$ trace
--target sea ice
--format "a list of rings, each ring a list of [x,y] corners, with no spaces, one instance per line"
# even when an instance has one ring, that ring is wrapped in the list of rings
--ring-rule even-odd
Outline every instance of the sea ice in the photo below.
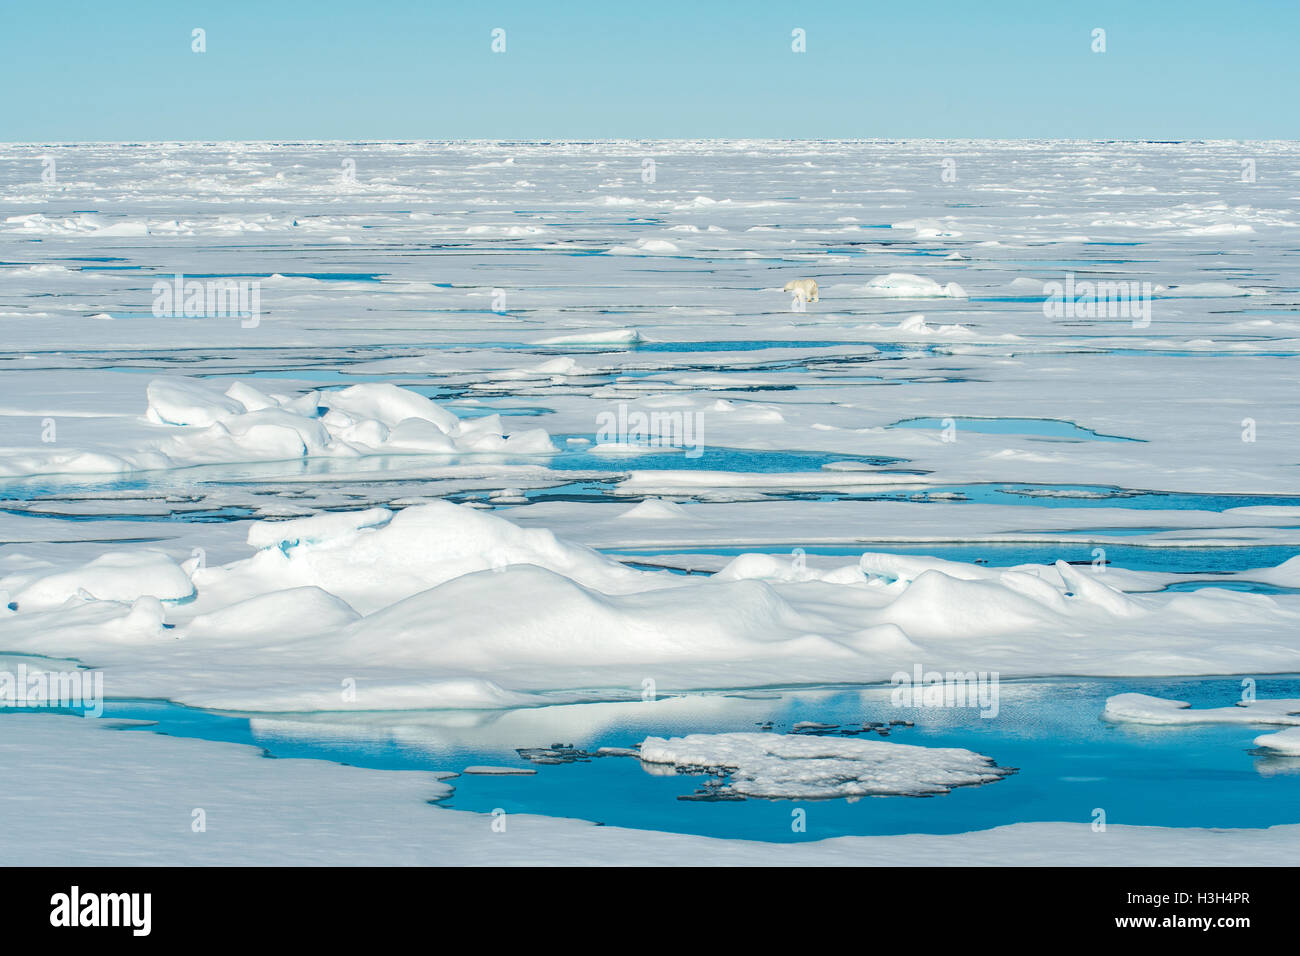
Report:
[[[573,691],[620,696],[652,674],[662,687],[750,686],[781,681],[880,681],[922,659],[948,669],[1033,673],[1152,674],[1285,671],[1300,666],[1297,597],[1226,591],[1153,592],[1150,575],[1076,568],[1062,563],[1006,568],[876,554],[826,567],[759,554],[738,556],[711,577],[642,571],[537,527],[525,528],[476,508],[433,502],[400,510],[369,509],[250,524],[251,557],[183,569],[150,548],[86,564],[12,572],[0,584],[16,596],[17,613],[0,618],[0,645],[25,652],[77,657],[102,668],[118,694],[161,695],[212,706],[301,707],[485,706],[535,691]],[[365,700],[349,701],[328,690],[330,674],[367,678]],[[166,600],[166,629],[126,603],[146,596]],[[258,679],[246,670],[250,655],[266,665]],[[1242,636],[1227,643],[1221,634],[1229,624]],[[670,509],[651,528],[680,520]]]
[[[966,294],[962,287],[954,282],[942,284],[932,279],[907,273],[892,273],[871,279],[865,285],[844,290],[858,295],[887,298],[966,298]]]
[[[1194,709],[1186,702],[1134,693],[1114,695],[1109,698],[1102,716],[1106,719],[1125,723],[1163,725],[1208,723],[1231,724],[1265,724],[1300,725],[1300,699],[1260,699],[1246,700],[1229,707]]]
[[[1276,754],[1287,756],[1300,756],[1300,726],[1290,729],[1257,737],[1253,741],[1256,746]]]
[[[879,795],[945,794],[955,787],[993,782],[1011,772],[998,766],[989,758],[965,749],[924,747],[879,741],[811,735],[782,735],[767,733],[725,733],[721,734],[694,734],[679,738],[648,737],[641,743],[640,758],[644,763],[673,766],[680,772],[700,772],[706,768],[723,768],[730,772],[724,789],[744,796],[774,799],[817,799]]]

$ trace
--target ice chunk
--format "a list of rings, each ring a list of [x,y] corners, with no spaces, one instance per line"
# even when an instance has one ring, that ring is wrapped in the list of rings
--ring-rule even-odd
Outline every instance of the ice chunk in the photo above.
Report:
[[[500,766],[484,766],[477,765],[464,768],[462,772],[467,775],[532,775],[537,773],[535,768]]]
[[[1300,726],[1286,730],[1256,737],[1253,742],[1256,746],[1278,754],[1290,756],[1300,756]]]
[[[680,770],[723,768],[731,771],[726,789],[742,796],[775,799],[811,799],[876,795],[946,794],[954,787],[996,782],[1011,771],[996,766],[993,759],[965,749],[928,747],[818,735],[781,735],[766,733],[692,734],[670,739],[647,737],[642,743],[639,756],[644,763],[670,765]]]

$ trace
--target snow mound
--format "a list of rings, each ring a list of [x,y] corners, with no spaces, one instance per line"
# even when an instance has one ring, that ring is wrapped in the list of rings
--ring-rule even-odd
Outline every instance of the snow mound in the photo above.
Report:
[[[639,239],[634,246],[619,245],[610,249],[606,254],[613,255],[674,255],[680,253],[680,246],[668,240],[658,239]]]
[[[160,696],[202,706],[268,710],[508,706],[522,694],[561,691],[616,698],[651,674],[663,688],[741,687],[786,682],[877,681],[924,659],[963,670],[1113,674],[1284,673],[1300,666],[1293,602],[1287,598],[1210,588],[1195,592],[1152,592],[1150,577],[1109,568],[1103,573],[1061,564],[994,568],[924,557],[870,554],[839,567],[797,555],[741,554],[711,577],[638,569],[537,526],[525,527],[475,507],[435,501],[398,510],[377,508],[250,524],[251,556],[222,565],[195,563],[191,575],[157,551],[113,552],[85,565],[25,567],[0,579],[0,589],[16,597],[16,612],[0,615],[0,645],[11,651],[77,658],[108,671],[123,695]],[[1164,723],[1214,719],[1215,714],[1152,698],[1118,698],[1107,707],[1112,716]],[[1296,700],[1223,708],[1234,721],[1300,725]],[[367,689],[355,702],[340,699],[339,680],[352,676]],[[1224,641],[1228,626],[1253,640]],[[677,507],[653,502],[656,512]]]
[[[648,498],[619,515],[619,519],[648,520],[662,520],[688,518],[690,514],[680,504],[660,498]]]
[[[193,618],[179,631],[183,638],[224,637],[277,637],[291,632],[302,622],[310,622],[311,627],[322,632],[346,626],[359,618],[359,614],[343,601],[326,591],[315,586],[303,586],[257,596]]]
[[[240,401],[223,394],[200,381],[181,379],[160,379],[150,382],[146,389],[148,404],[146,417],[153,424],[185,426],[209,426],[223,418],[242,414],[248,410]]]
[[[553,454],[557,451],[545,429],[533,428],[506,434],[499,414],[463,420],[418,393],[386,383],[370,383],[291,396],[264,392],[244,382],[234,382],[224,393],[205,381],[181,378],[161,378],[148,383],[145,419],[165,434],[121,455],[79,450],[7,455],[0,465],[0,475],[75,474],[115,474],[204,464],[290,461],[306,458],[353,458],[375,456],[490,454],[528,456]]]
[[[596,369],[584,367],[570,357],[560,357],[531,366],[506,370],[495,374],[494,379],[507,381],[548,378],[556,382],[561,382],[572,376],[587,376],[599,373]]]
[[[146,418],[153,424],[183,428],[157,443],[157,448],[172,465],[226,462],[276,461],[310,457],[353,457],[377,455],[492,453],[524,455],[549,454],[556,450],[543,428],[504,435],[499,415],[464,421],[416,392],[386,383],[367,383],[334,390],[315,391],[296,397],[269,395],[238,381],[223,393],[202,382],[185,379],[157,379],[148,384]]]
[[[773,658],[789,654],[825,652],[827,642],[810,636],[813,620],[795,609],[766,583],[749,581],[674,589],[670,597],[661,589],[613,595],[579,583],[573,578],[533,564],[516,564],[500,570],[464,574],[365,617],[341,636],[349,656],[364,655],[397,666],[429,666],[502,674],[543,669],[552,674],[562,668],[570,680],[593,666],[632,677],[645,666],[685,661],[723,663],[745,658]]]
[[[959,324],[932,326],[928,324],[924,315],[918,314],[904,319],[896,326],[883,326],[874,324],[865,327],[873,331],[886,331],[898,333],[900,338],[910,337],[923,338],[974,338],[978,335],[966,327]]]
[[[358,512],[333,512],[285,521],[261,521],[250,525],[247,540],[248,544],[259,549],[274,547],[285,548],[304,543],[317,543],[339,538],[361,529],[375,527],[388,523],[394,514],[386,508],[373,508]]]
[[[523,529],[491,513],[438,501],[394,513],[381,507],[358,512],[331,513],[287,521],[262,521],[250,526],[248,543],[262,550],[245,561],[197,572],[194,579],[203,587],[221,587],[245,593],[306,586],[321,587],[364,613],[398,602],[462,576],[482,571],[503,571],[513,565],[530,565],[545,568],[586,585],[606,591],[625,589],[638,578],[636,572],[581,545],[562,541],[546,529]],[[489,579],[500,585],[503,579],[492,575]]]
[[[850,287],[849,291],[864,296],[888,298],[966,298],[966,292],[956,283],[950,282],[943,285],[931,279],[907,273],[891,273],[872,279],[862,286]]]
[[[38,577],[15,590],[12,577],[3,579],[4,588],[10,591],[19,609],[24,612],[59,607],[71,598],[80,597],[84,600],[130,602],[146,596],[169,601],[183,600],[194,595],[194,588],[189,577],[181,567],[164,553],[148,550],[133,552],[108,552],[77,568]]]
[[[823,581],[842,584],[859,583],[865,580],[863,574],[855,568],[849,567],[823,571],[807,568],[802,561],[770,554],[752,553],[737,556],[713,576],[713,581],[765,580],[772,581]]]
[[[636,329],[616,329],[614,330],[594,330],[551,337],[537,340],[534,344],[545,345],[571,344],[576,345],[634,345],[644,341]]]

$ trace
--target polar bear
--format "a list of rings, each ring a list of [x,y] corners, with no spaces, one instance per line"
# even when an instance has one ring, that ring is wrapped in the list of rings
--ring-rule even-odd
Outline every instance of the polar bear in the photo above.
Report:
[[[818,302],[819,298],[818,286],[814,279],[796,279],[789,282],[785,285],[783,291],[788,292],[793,292],[805,301]]]

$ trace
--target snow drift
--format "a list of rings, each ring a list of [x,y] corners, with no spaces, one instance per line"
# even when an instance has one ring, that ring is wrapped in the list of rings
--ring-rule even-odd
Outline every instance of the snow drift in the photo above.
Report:
[[[543,691],[584,699],[637,697],[647,676],[664,689],[826,682],[873,682],[914,666],[1000,672],[1003,676],[1061,673],[1106,675],[1277,672],[1300,669],[1300,597],[1225,591],[1139,593],[1145,580],[1113,568],[1100,573],[1059,563],[999,569],[928,558],[869,554],[838,569],[796,568],[765,555],[741,555],[712,577],[638,570],[539,528],[524,529],[480,509],[438,502],[395,511],[379,508],[252,524],[247,537],[254,554],[220,566],[192,567],[189,578],[169,557],[147,549],[109,554],[85,564],[17,573],[0,579],[16,610],[0,618],[0,644],[12,650],[78,658],[107,670],[110,694],[151,694],[206,705],[266,709],[378,709],[419,706],[498,706]],[[337,689],[348,678],[365,692],[346,700]],[[1167,722],[1168,705],[1151,711]]]

